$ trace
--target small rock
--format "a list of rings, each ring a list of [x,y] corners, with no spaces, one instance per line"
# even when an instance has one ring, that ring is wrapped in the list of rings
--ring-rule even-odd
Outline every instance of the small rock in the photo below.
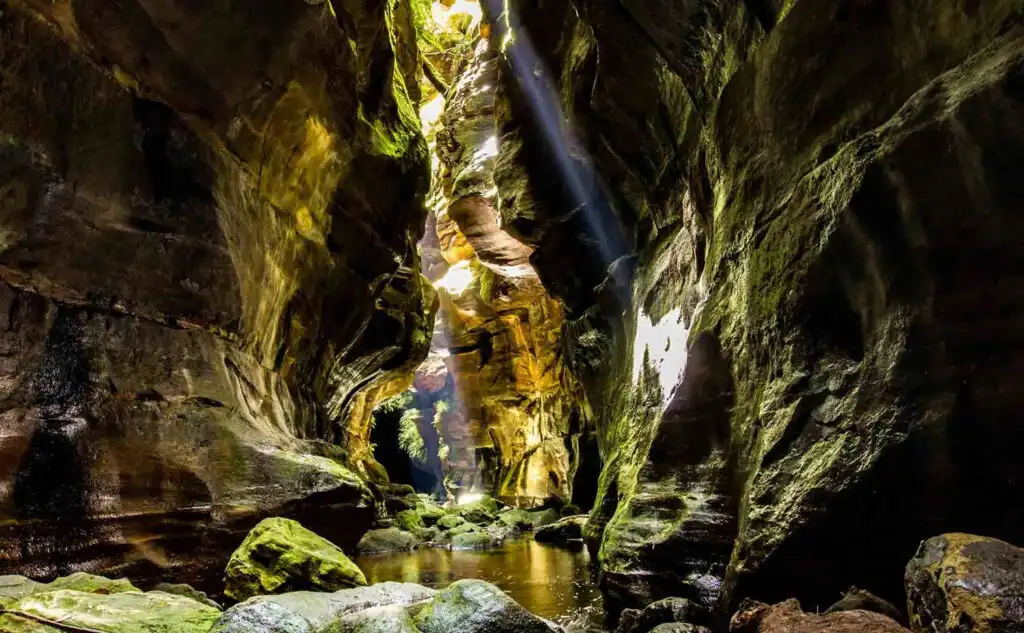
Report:
[[[455,513],[470,522],[480,524],[491,524],[497,517],[500,506],[496,500],[486,496],[476,501],[468,504],[458,506],[455,510]]]
[[[252,596],[308,589],[331,591],[343,588],[366,585],[366,581],[362,571],[335,545],[289,519],[271,518],[260,522],[232,555],[225,572],[226,586],[225,595],[235,600],[244,600]]]
[[[672,597],[657,601],[640,610],[632,609],[625,609],[621,615],[616,633],[647,633],[659,625],[669,623],[686,623],[711,624],[712,616],[703,608],[683,598]]]
[[[425,524],[416,510],[405,510],[395,515],[395,522],[398,527],[409,532],[413,532],[418,528],[424,528]]]
[[[531,512],[533,523],[535,529],[555,523],[560,519],[560,515],[557,509],[546,509],[546,510]]]
[[[663,624],[660,624],[650,631],[650,633],[711,633],[711,630],[705,627],[686,623],[667,623]]]
[[[460,580],[448,586],[416,617],[415,625],[423,633],[551,633],[561,630],[557,627],[530,613],[495,586],[480,580]]]
[[[425,526],[430,527],[435,526],[441,519],[447,515],[444,509],[433,503],[426,503],[417,507],[417,512],[421,520]]]
[[[210,598],[206,593],[198,590],[187,584],[179,583],[160,583],[153,587],[152,591],[165,593],[187,597],[214,608],[221,609],[221,606]]]
[[[909,633],[906,629],[893,620],[880,614],[866,611],[846,611],[823,615],[803,612],[798,601],[789,600],[782,603],[770,606],[749,603],[741,606],[741,612],[734,615],[730,628],[730,633]]]
[[[412,534],[396,528],[387,528],[368,531],[360,541],[357,547],[358,552],[363,554],[408,551],[415,550],[419,543],[418,539]]]
[[[425,527],[423,528],[417,528],[412,531],[416,538],[425,543],[433,543],[437,541],[441,531],[436,527]]]
[[[583,538],[583,531],[587,522],[587,515],[579,515],[561,519],[554,523],[538,528],[535,535],[535,539],[539,542],[555,544],[569,544],[575,542],[581,542]]]
[[[905,576],[911,627],[920,633],[995,633],[1024,631],[1024,550],[999,540],[953,532],[924,541],[907,567]]]
[[[473,532],[455,535],[451,540],[451,550],[475,550],[490,549],[500,545],[501,541],[493,538],[489,534],[482,532]]]
[[[450,530],[468,522],[463,517],[453,514],[448,514],[437,521],[436,526],[444,530]]]
[[[841,599],[827,609],[825,614],[855,610],[869,611],[881,614],[894,620],[902,623],[904,618],[901,612],[893,605],[887,601],[874,595],[869,592],[852,586]]]
[[[512,509],[501,513],[498,517],[498,522],[507,527],[518,532],[533,531],[533,518],[529,512],[521,509]]]

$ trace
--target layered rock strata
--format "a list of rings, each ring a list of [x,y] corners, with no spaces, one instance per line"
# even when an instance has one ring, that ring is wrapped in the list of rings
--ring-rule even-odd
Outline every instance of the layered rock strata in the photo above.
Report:
[[[0,336],[0,571],[46,576],[77,569],[114,570],[141,578],[168,575],[203,585],[214,579],[245,531],[267,514],[291,514],[339,544],[354,544],[373,518],[369,493],[357,475],[361,462],[347,459],[341,421],[356,389],[422,358],[429,339],[415,243],[423,223],[428,160],[416,117],[418,57],[406,2],[121,2],[19,0],[0,3],[0,300],[4,306]]]
[[[1024,536],[1013,512],[1024,472],[1014,449],[1022,435],[1014,417],[1024,400],[1013,379],[1024,360],[1019,338],[1021,248],[1021,137],[1024,5],[1019,1],[894,3],[853,0],[834,2],[523,0],[488,5],[505,42],[496,181],[503,228],[537,249],[531,257],[543,281],[570,309],[562,332],[573,372],[583,380],[598,425],[603,469],[598,501],[586,528],[600,560],[612,609],[676,593],[721,609],[747,594],[774,601],[797,595],[810,603],[829,604],[850,582],[899,603],[899,569],[922,538],[956,527],[1020,542]]]

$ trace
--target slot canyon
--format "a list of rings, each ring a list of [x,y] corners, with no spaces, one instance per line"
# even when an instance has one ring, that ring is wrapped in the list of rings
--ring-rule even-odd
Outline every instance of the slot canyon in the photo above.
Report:
[[[1024,324],[1024,281],[1024,129],[1024,0],[0,0],[0,633],[1024,633],[1024,422]]]

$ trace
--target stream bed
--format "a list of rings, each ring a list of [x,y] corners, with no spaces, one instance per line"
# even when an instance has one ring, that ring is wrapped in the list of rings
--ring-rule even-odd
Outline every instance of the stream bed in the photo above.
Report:
[[[569,632],[600,631],[603,618],[602,597],[597,585],[597,572],[592,566],[585,548],[567,549],[538,543],[530,536],[507,541],[502,549],[481,551],[452,551],[440,548],[421,548],[412,552],[358,556],[354,560],[364,572],[370,584],[386,581],[410,582],[441,589],[456,580],[471,578],[487,581],[499,587],[529,611],[563,626]]]

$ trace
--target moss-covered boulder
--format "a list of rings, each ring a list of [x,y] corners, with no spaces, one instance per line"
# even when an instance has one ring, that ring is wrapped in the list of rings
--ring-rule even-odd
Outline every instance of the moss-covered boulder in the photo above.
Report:
[[[225,596],[240,601],[258,595],[278,593],[307,589],[329,591],[365,585],[366,580],[361,570],[335,545],[289,519],[271,518],[263,521],[256,526],[230,558],[225,574]]]
[[[530,613],[495,586],[480,580],[460,580],[450,585],[438,594],[416,618],[415,623],[421,633],[552,633],[558,629],[544,620]]]
[[[911,627],[918,633],[995,633],[1005,631],[1024,631],[1024,550],[999,540],[965,534],[954,533],[935,537],[923,542],[907,567],[905,578]]]
[[[545,510],[530,512],[534,528],[535,529],[553,524],[561,518],[559,511],[554,509],[547,509]]]
[[[484,525],[489,524],[496,519],[501,507],[499,503],[495,499],[485,496],[480,499],[471,503],[459,506],[455,509],[455,513],[470,522]]]
[[[497,521],[502,524],[518,532],[532,531],[534,528],[534,518],[529,511],[518,509],[509,509],[499,514]]]
[[[442,532],[436,527],[425,527],[423,528],[415,528],[412,532],[418,540],[424,543],[431,543],[437,541]]]
[[[141,590],[133,585],[129,580],[123,578],[113,579],[82,572],[78,572],[66,577],[60,577],[46,585],[46,591],[69,590],[98,594],[111,594],[129,592],[140,592]]]
[[[466,519],[456,514],[447,514],[440,519],[439,519],[436,525],[443,530],[450,530],[467,523]]]
[[[221,608],[219,604],[213,600],[204,592],[196,589],[190,585],[182,583],[159,583],[152,588],[152,591],[157,591],[187,597],[212,607],[217,608]]]
[[[79,630],[99,631],[103,633],[207,633],[222,614],[219,610],[186,597],[160,592],[125,591],[110,593],[94,593],[72,590],[55,590],[29,595],[5,606],[7,614],[0,615],[0,631],[7,633],[52,633]],[[56,623],[51,626],[42,623],[43,621]]]
[[[395,524],[401,529],[412,532],[419,528],[424,528],[425,524],[416,510],[405,510],[396,514],[395,519]]]
[[[419,543],[417,537],[411,533],[395,528],[386,528],[368,531],[360,541],[357,548],[359,553],[364,554],[384,553],[415,550]]]
[[[43,586],[42,584],[22,576],[16,575],[5,575],[0,577],[0,607],[16,601],[37,591],[38,588]]]
[[[494,537],[486,532],[480,531],[460,534],[456,535],[451,538],[451,550],[478,550],[491,549],[501,545],[502,540]]]
[[[431,527],[437,525],[439,521],[447,515],[446,511],[440,506],[436,504],[427,502],[415,509],[421,520],[427,527]]]
[[[583,531],[587,522],[587,515],[579,515],[561,519],[552,524],[540,527],[536,530],[535,539],[539,542],[562,545],[582,543],[583,537]]]

